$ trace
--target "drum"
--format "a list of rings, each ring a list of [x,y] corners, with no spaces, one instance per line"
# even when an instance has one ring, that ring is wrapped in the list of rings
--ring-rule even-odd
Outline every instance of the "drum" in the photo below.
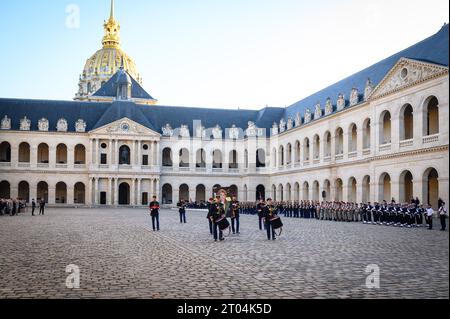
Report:
[[[280,217],[276,217],[270,220],[270,221],[272,225],[273,229],[279,229],[283,227],[283,224]]]
[[[221,231],[225,230],[230,227],[230,224],[228,220],[224,217],[216,221],[216,223]]]

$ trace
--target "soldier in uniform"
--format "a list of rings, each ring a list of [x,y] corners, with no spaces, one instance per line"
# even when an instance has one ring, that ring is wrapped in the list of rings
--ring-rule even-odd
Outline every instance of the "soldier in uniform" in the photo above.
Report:
[[[233,196],[230,209],[231,209],[231,222],[232,230],[233,234],[240,234],[240,220],[239,209],[240,207],[239,202],[235,196]]]
[[[218,239],[219,241],[223,241],[224,240],[223,236],[223,232],[219,229],[219,227],[217,223],[221,218],[225,217],[225,211],[224,206],[220,201],[220,196],[216,196],[216,200],[212,206],[212,217],[211,217],[213,224],[213,233],[214,239],[217,243]]]
[[[153,200],[150,204],[149,206],[150,210],[150,214],[152,219],[152,223],[153,231],[160,231],[159,217],[159,213],[160,205],[158,201],[156,196],[153,196]]]
[[[264,209],[264,217],[267,233],[268,240],[275,240],[276,238],[275,231],[272,226],[271,221],[277,215],[278,211],[278,210],[273,204],[272,199],[269,198],[267,201],[267,204]]]
[[[36,202],[34,198],[32,200],[32,216],[35,216],[34,212],[36,208]]]
[[[262,230],[263,230],[263,216],[265,204],[263,199],[260,199],[259,202],[256,207],[259,223],[259,229]]]

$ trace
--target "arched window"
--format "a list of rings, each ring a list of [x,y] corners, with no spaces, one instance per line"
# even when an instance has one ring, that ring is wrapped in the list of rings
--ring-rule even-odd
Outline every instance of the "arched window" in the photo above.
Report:
[[[313,151],[314,159],[319,159],[320,155],[320,137],[317,135],[315,135],[313,141]]]
[[[38,163],[44,164],[48,164],[49,162],[49,148],[47,144],[43,143],[41,143],[38,147]]]
[[[189,186],[185,184],[182,184],[179,189],[179,200],[181,201],[185,201],[189,202],[190,201],[189,194]]]
[[[39,200],[44,199],[47,204],[48,202],[48,184],[45,182],[39,182],[37,186],[37,199]]]
[[[382,145],[391,143],[391,115],[389,111],[385,111],[381,114],[380,121],[380,144]]]
[[[266,199],[265,189],[264,185],[258,185],[256,189],[256,199],[259,200],[261,199],[264,200]]]
[[[185,148],[184,148],[179,151],[179,167],[182,168],[188,168],[190,165],[189,154],[189,150],[188,150]]]
[[[165,204],[171,204],[173,203],[172,196],[173,192],[172,191],[172,186],[169,184],[164,184],[162,188],[162,203]]]
[[[222,160],[222,152],[219,150],[215,150],[213,153],[213,168],[216,169],[221,169],[223,165]]]
[[[331,134],[328,130],[325,134],[324,139],[324,157],[327,158],[331,157]]]
[[[18,191],[19,199],[24,200],[28,203],[29,201],[30,203],[30,188],[29,183],[25,181],[21,181],[18,186]]]
[[[338,201],[343,201],[343,183],[341,179],[337,179],[335,182],[335,200]]]
[[[261,148],[257,150],[256,155],[256,167],[258,168],[262,168],[266,167],[266,157],[264,149],[261,149]]]
[[[60,182],[56,184],[55,193],[55,202],[58,204],[66,204],[67,202],[67,187],[65,183],[64,182]]]
[[[371,145],[371,121],[370,119],[366,119],[364,122],[363,127],[363,148],[366,149],[370,149]]]
[[[305,161],[309,161],[310,157],[310,145],[309,138],[305,138],[303,148],[303,160]]]
[[[400,196],[399,200],[401,203],[405,203],[410,202],[414,195],[413,192],[413,177],[411,172],[407,170],[400,174],[400,179],[399,183],[400,189]]]
[[[24,142],[19,145],[19,163],[30,163],[30,146],[28,143]]]
[[[313,201],[320,201],[320,188],[319,183],[318,181],[314,181],[313,184],[313,190],[312,188],[313,193],[312,197]]]
[[[424,111],[425,116],[424,121],[424,135],[428,136],[437,134],[440,132],[439,125],[439,103],[437,98],[433,96],[428,98],[425,102]]]
[[[206,168],[206,153],[204,149],[198,149],[196,155],[196,167],[199,168]]]
[[[74,187],[74,203],[77,204],[85,204],[85,186],[83,183],[79,182],[80,183],[76,183]]]
[[[120,147],[119,152],[119,164],[122,165],[130,165],[131,161],[130,154],[131,154],[130,149],[128,146],[124,145]]]
[[[348,144],[349,142],[348,149],[349,153],[352,153],[357,151],[357,128],[356,124],[351,124],[349,128],[349,139]]]
[[[10,183],[7,181],[1,181],[0,184],[0,198],[5,199],[10,199],[11,195],[11,190]]]
[[[86,164],[86,149],[84,145],[80,144],[77,144],[74,151],[74,164],[78,165],[82,165]]]
[[[370,190],[371,192],[370,185],[371,181],[369,176],[368,175],[363,178],[362,187],[362,199],[363,203],[368,203],[371,199],[371,195]]]
[[[0,145],[0,162],[11,162],[11,147],[9,143],[7,142],[2,142]]]
[[[301,161],[301,145],[300,141],[296,141],[295,146],[295,153],[294,157],[295,163],[300,163]]]
[[[229,155],[229,168],[232,169],[238,169],[238,155],[236,150],[232,150]]]
[[[413,109],[411,105],[407,104],[402,107],[400,114],[400,141],[413,139]]]
[[[206,189],[204,185],[202,184],[201,184],[196,187],[196,199],[195,199],[197,203],[205,202],[206,200]]]
[[[428,168],[423,175],[423,203],[431,205],[434,209],[438,209],[439,189],[439,175],[437,170],[433,168]]]
[[[67,164],[67,146],[64,144],[59,144],[56,149],[56,163],[59,164]]]
[[[286,147],[286,163],[287,165],[291,164],[292,160],[292,146],[289,142]]]
[[[281,167],[282,166],[284,166],[285,162],[285,157],[284,148],[285,147],[281,146],[279,148],[279,161],[278,165]]]
[[[390,202],[392,198],[391,197],[391,178],[389,174],[385,173],[384,173],[380,175],[379,184],[379,202],[382,202],[384,199],[388,202]]]
[[[355,203],[357,200],[357,183],[355,178],[353,177],[351,177],[348,182],[348,202],[350,202]]]
[[[338,128],[335,133],[335,143],[336,141],[335,149],[335,155],[342,155],[343,153],[343,145],[344,147],[343,138],[343,130],[342,128]]]
[[[172,150],[169,148],[165,148],[163,151],[163,156],[162,161],[163,167],[172,167],[173,165],[172,154]]]

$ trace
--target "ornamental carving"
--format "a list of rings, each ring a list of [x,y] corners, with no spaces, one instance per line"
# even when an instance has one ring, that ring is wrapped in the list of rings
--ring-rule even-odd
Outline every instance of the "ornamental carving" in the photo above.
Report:
[[[274,121],[272,128],[272,134],[273,136],[278,135],[279,131],[279,128],[277,123],[275,122]]]
[[[205,138],[206,136],[206,131],[204,126],[200,125],[196,127],[196,132],[195,136],[198,138]]]
[[[163,136],[168,137],[172,137],[174,132],[174,131],[171,126],[170,124],[167,124],[162,128]]]
[[[350,106],[353,106],[358,104],[359,102],[359,93],[357,88],[353,88],[350,95]]]
[[[67,120],[66,120],[62,118],[63,119],[59,119],[57,123],[57,131],[60,132],[67,132],[68,128],[68,125]]]
[[[48,131],[49,129],[49,121],[45,118],[43,118],[38,121],[38,127],[39,131]]]
[[[24,118],[20,120],[20,130],[23,131],[30,131],[31,129],[31,121],[25,116]]]
[[[281,118],[279,126],[280,130],[279,129],[280,133],[281,133],[285,132],[286,128],[286,122],[283,118],[282,120]]]
[[[229,138],[232,139],[238,139],[239,137],[239,128],[235,127],[237,126],[233,124],[232,126],[233,127],[229,129]]]
[[[305,113],[305,124],[310,123],[311,121],[312,114],[311,113],[310,109],[308,108]]]
[[[287,123],[287,130],[288,130],[292,129],[294,125],[293,120],[291,117],[289,117]]]
[[[370,78],[367,79],[369,80],[367,80],[364,92],[364,100],[367,101],[374,88],[373,84],[372,83]]]
[[[322,117],[322,111],[320,103],[318,103],[315,107],[314,119],[318,119]]]
[[[215,125],[217,126],[212,129],[212,134],[214,139],[221,139],[222,137],[222,132],[223,132],[220,126],[219,125]]]
[[[179,132],[179,136],[183,138],[189,138],[190,136],[190,134],[189,129],[187,125],[181,125]]]
[[[302,123],[302,119],[300,113],[301,112],[297,112],[296,114],[295,121],[295,127],[299,127]]]
[[[325,109],[325,115],[329,115],[333,112],[333,108],[331,98],[328,98],[326,102]]]
[[[75,124],[75,131],[81,133],[85,132],[87,126],[85,121],[81,119],[79,119]]]
[[[343,94],[339,94],[338,96],[337,105],[337,111],[340,111],[344,109],[345,107],[345,98]]]
[[[10,130],[11,128],[11,119],[9,118],[5,115],[6,116],[2,119],[1,124],[1,129],[4,130]]]

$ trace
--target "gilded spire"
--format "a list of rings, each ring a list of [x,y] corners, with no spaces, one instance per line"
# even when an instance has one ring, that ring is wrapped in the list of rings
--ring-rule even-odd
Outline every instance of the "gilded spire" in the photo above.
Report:
[[[110,20],[114,20],[115,14],[115,1],[113,0],[111,0],[111,5],[110,16]]]
[[[115,19],[115,1],[111,0],[111,4],[110,15],[109,20],[104,22],[104,36],[102,41],[103,47],[112,48],[116,48],[120,47],[120,25]]]

